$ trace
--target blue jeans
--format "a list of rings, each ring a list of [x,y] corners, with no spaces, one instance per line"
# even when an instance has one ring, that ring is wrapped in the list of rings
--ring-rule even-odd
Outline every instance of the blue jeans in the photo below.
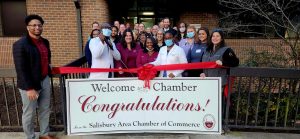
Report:
[[[40,136],[44,136],[48,135],[49,129],[50,106],[50,98],[51,94],[50,87],[50,81],[48,75],[47,77],[41,81],[41,83],[42,89],[37,91],[39,94],[39,96],[37,100],[30,101],[27,96],[26,91],[27,90],[23,90],[19,89],[21,96],[23,105],[22,109],[23,109],[22,119],[22,123],[23,129],[27,137],[27,139],[35,139],[34,125],[34,121],[36,112],[36,108],[38,108],[38,116],[40,128]]]

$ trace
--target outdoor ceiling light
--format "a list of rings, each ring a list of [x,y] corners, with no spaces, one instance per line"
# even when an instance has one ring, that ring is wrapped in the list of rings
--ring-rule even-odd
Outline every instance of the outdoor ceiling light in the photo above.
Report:
[[[154,12],[142,12],[142,15],[154,15]]]

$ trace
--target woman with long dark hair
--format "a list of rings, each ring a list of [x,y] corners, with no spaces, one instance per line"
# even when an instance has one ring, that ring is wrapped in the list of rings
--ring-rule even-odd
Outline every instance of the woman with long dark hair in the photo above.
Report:
[[[199,40],[197,41],[200,43],[193,42],[196,43],[192,46],[188,52],[187,57],[188,62],[191,63],[200,62],[202,61],[202,57],[207,47],[208,38],[209,34],[209,30],[205,27],[201,27],[198,31],[198,36],[197,36]],[[188,70],[188,77],[197,77],[204,71],[201,69],[194,69],[192,70]],[[190,28],[187,29],[190,30]]]
[[[117,26],[113,26],[111,27],[112,31],[110,38],[110,40],[111,40],[116,44],[118,44],[120,41],[120,36],[118,34],[119,31]]]
[[[236,56],[233,50],[227,46],[226,46],[224,38],[224,34],[222,30],[218,29],[215,29],[212,33],[210,38],[210,42],[202,58],[203,63],[204,62],[217,62],[215,63],[222,66],[231,67],[235,67],[239,65],[239,60]],[[218,68],[214,69],[204,69],[202,74],[201,72],[200,77],[221,77],[222,83],[222,90],[224,90],[224,88],[227,83],[228,78],[227,77],[228,73],[227,69],[223,68]],[[222,101],[222,114],[224,117],[225,112],[226,100],[224,95],[223,94]]]
[[[121,43],[117,44],[117,48],[121,55],[121,60],[117,61],[116,60],[115,66],[116,68],[123,69],[132,68],[136,68],[136,60],[139,50],[141,49],[139,44],[137,43],[135,43],[133,33],[131,29],[125,29],[122,36]],[[119,77],[136,77],[136,74],[120,72],[116,75]]]
[[[200,46],[205,48],[206,49],[209,42],[209,37],[210,39],[209,32],[208,28],[204,27],[203,27],[199,28],[199,29],[197,33],[198,35],[198,39]]]
[[[207,48],[202,58],[202,62],[216,62],[216,64],[228,67],[235,67],[239,65],[239,60],[236,56],[234,52],[230,47],[226,46],[224,38],[224,34],[222,30],[220,29],[215,29],[212,33],[210,40],[211,43],[209,43]],[[203,70],[204,72],[199,76],[204,77],[222,77],[222,86],[223,86],[227,83],[227,79],[226,77],[227,73],[226,69],[220,68],[216,68],[218,69],[207,69]]]
[[[179,25],[179,35],[178,33],[179,40],[180,42],[183,38],[184,40],[187,36],[187,24],[183,22],[182,21]]]

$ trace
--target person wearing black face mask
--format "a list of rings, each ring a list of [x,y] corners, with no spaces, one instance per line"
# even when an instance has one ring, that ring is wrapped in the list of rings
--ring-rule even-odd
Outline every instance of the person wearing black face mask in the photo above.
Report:
[[[116,48],[115,44],[109,39],[111,34],[111,28],[109,24],[105,23],[101,25],[100,34],[96,37],[90,40],[89,48],[91,53],[91,68],[114,68],[114,59],[116,60],[120,60],[121,57],[119,52]],[[99,72],[95,73],[90,73],[89,79],[90,78],[94,79],[101,78],[110,78],[114,77],[114,76],[113,72]]]

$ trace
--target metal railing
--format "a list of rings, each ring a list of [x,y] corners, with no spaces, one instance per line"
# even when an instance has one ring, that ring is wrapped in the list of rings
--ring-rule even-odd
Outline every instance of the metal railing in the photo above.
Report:
[[[272,131],[295,131],[300,133],[300,115],[299,111],[300,91],[300,70],[290,69],[262,68],[230,68],[230,77],[234,77],[234,81],[231,80],[230,86],[233,88],[229,92],[230,99],[227,99],[226,115],[225,120],[225,126],[231,129],[251,129],[255,130],[260,129]]]
[[[287,131],[300,133],[300,101],[300,70],[290,69],[260,68],[239,68],[230,68],[230,78],[234,77],[234,80],[229,80],[229,93],[227,101],[225,116],[223,119],[225,129],[236,130],[266,130],[278,132]],[[0,70],[1,88],[3,93],[0,94],[0,131],[17,130],[21,130],[21,108],[22,103],[18,92],[15,85],[16,83],[15,74],[12,70],[8,71]],[[52,79],[52,103],[50,124],[52,127],[67,128],[63,121],[66,121],[66,101],[65,79],[87,78],[87,74],[83,73],[77,73],[75,74],[64,74],[54,75]],[[86,61],[85,57],[82,57],[64,66],[81,67],[86,67]],[[9,75],[8,72],[12,72]]]
[[[1,92],[0,97],[0,131],[22,131],[22,102],[21,97],[16,85],[16,76],[15,69],[0,69],[0,88]],[[50,117],[51,127],[50,125],[51,130],[62,130],[63,128],[62,123],[63,125],[62,117],[62,113],[60,108],[61,104],[60,93],[58,90],[58,86],[59,86],[58,82],[55,82],[55,77],[52,77],[51,80],[51,110]],[[38,120],[36,117],[35,122],[37,128],[38,126]]]

